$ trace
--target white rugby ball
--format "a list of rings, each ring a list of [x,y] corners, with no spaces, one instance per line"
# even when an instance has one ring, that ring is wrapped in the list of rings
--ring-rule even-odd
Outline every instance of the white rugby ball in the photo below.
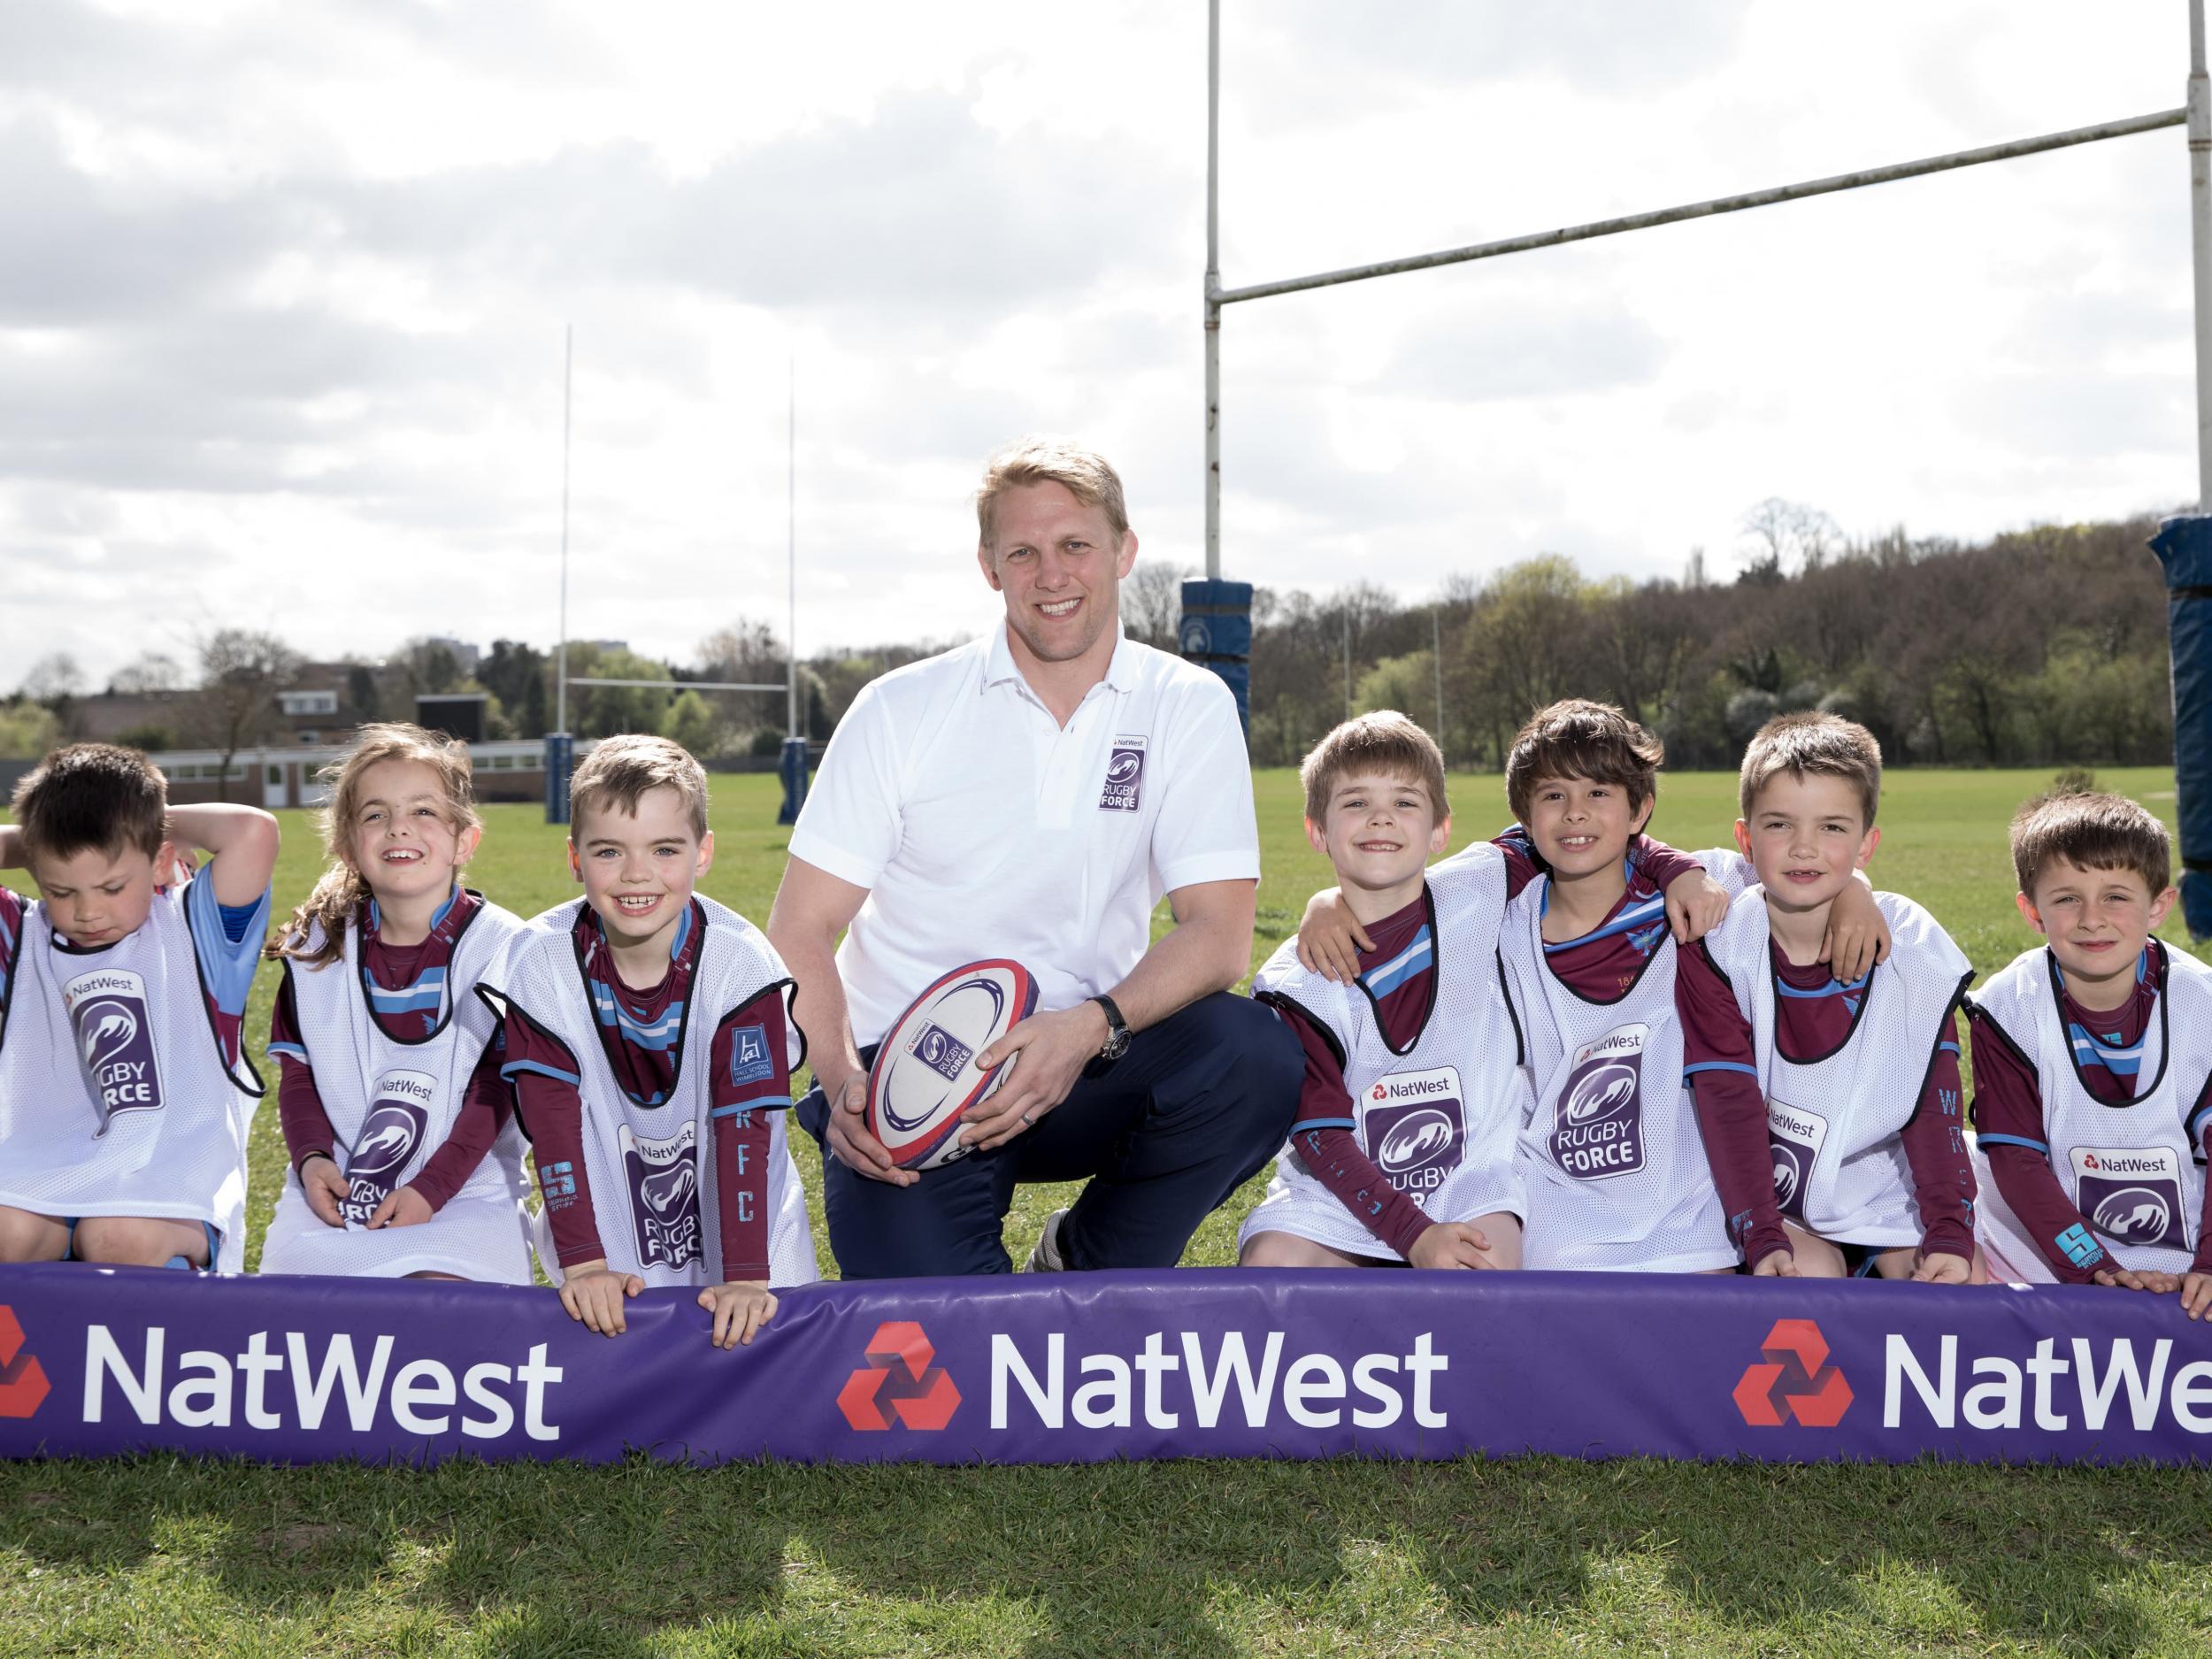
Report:
[[[870,1069],[864,1116],[867,1127],[902,1168],[929,1169],[954,1161],[972,1150],[956,1137],[964,1113],[995,1090],[1012,1064],[984,1070],[976,1057],[1035,1010],[1037,982],[1025,968],[1011,960],[990,959],[964,965],[943,975],[918,995],[886,1034]]]

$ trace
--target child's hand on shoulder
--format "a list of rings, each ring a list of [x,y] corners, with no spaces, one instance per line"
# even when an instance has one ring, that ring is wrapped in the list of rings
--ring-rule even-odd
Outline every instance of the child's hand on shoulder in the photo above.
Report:
[[[404,1226],[419,1225],[431,1220],[435,1213],[427,1201],[411,1186],[403,1186],[386,1197],[373,1214],[367,1225],[369,1230],[377,1230],[390,1226]]]
[[[1663,896],[1672,935],[1678,945],[1693,944],[1724,921],[1732,904],[1729,893],[1702,868],[1685,872],[1667,886]]]
[[[779,1301],[763,1281],[736,1281],[706,1286],[699,1294],[698,1306],[713,1313],[712,1345],[726,1350],[736,1345],[748,1344],[775,1314]]]
[[[1297,959],[1310,972],[1318,972],[1333,982],[1348,985],[1358,977],[1358,952],[1375,949],[1373,941],[1353,915],[1339,887],[1317,893],[1310,901],[1300,923],[1296,946]]]
[[[1965,1285],[1971,1282],[1972,1265],[1969,1260],[1948,1252],[1916,1253],[1911,1282]]]
[[[603,1259],[566,1269],[559,1293],[562,1304],[571,1317],[597,1333],[611,1337],[626,1332],[625,1302],[643,1291],[644,1282],[639,1276],[611,1271]]]
[[[1490,1247],[1486,1235],[1469,1224],[1454,1222],[1430,1225],[1416,1240],[1407,1258],[1413,1268],[1431,1270],[1468,1269],[1488,1270],[1494,1266],[1485,1254]]]
[[[298,1177],[304,1198],[311,1212],[329,1227],[342,1228],[345,1224],[339,1206],[349,1193],[349,1185],[331,1156],[318,1153],[308,1157],[298,1168]]]
[[[2191,1320],[2200,1320],[2212,1306],[2212,1272],[2192,1271],[2183,1277],[2180,1287],[2181,1306]]]
[[[1861,877],[1846,883],[1832,904],[1828,929],[1819,960],[1829,963],[1835,981],[1847,985],[1862,978],[1889,956],[1892,941],[1889,928],[1869,885]]]

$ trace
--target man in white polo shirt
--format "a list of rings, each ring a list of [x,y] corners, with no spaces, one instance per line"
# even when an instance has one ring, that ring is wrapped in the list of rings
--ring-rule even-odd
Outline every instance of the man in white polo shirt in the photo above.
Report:
[[[1294,1108],[1303,1064],[1298,1041],[1268,1009],[1229,992],[1248,969],[1259,861],[1248,757],[1231,694],[1215,675],[1122,636],[1117,592],[1137,557],[1118,478],[1102,458],[1060,442],[1031,440],[994,457],[978,495],[979,565],[1007,613],[988,637],[887,674],[864,687],[839,726],[795,827],[768,933],[797,981],[795,1017],[808,1035],[817,1085],[798,1114],[826,1146],[825,1193],[833,1248],[845,1278],[1007,1272],[1002,1226],[1018,1181],[1090,1179],[1075,1205],[1049,1222],[1030,1261],[1040,1268],[1171,1267],[1198,1224],[1279,1148]],[[949,969],[990,956],[1017,959],[1038,977],[1041,1007],[983,1057],[1021,1056],[1007,1082],[966,1124],[974,1154],[925,1173],[897,1169],[863,1123],[866,1066],[885,1031],[919,991]],[[1175,926],[1152,943],[1149,914],[1164,892]]]

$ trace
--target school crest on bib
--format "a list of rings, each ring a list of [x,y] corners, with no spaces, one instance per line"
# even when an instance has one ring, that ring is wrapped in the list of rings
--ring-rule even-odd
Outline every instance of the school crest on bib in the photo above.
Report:
[[[2188,1248],[2183,1200],[2183,1183],[2178,1157],[2172,1148],[2103,1148],[2076,1147],[2069,1152],[2075,1179],[2077,1205],[2098,1233],[2124,1244]]]
[[[1549,1140],[1550,1154],[1563,1172],[1580,1180],[1601,1179],[1634,1171],[1645,1165],[1641,1090],[1641,1063],[1650,1028],[1638,1021],[1615,1027],[1572,1051]]]
[[[431,1105],[437,1098],[439,1081],[428,1074],[408,1069],[392,1069],[379,1076],[371,1094],[371,1106],[348,1158],[344,1173],[349,1188],[339,1209],[349,1226],[365,1226],[396,1187],[398,1179],[422,1143]]]
[[[144,979],[130,970],[104,969],[80,975],[65,985],[62,992],[77,1050],[97,1109],[103,1134],[111,1118],[120,1111],[159,1110],[164,1102],[149,1015]]]
[[[1463,1159],[1465,1136],[1465,1111],[1458,1069],[1448,1066],[1386,1075],[1371,1085],[1361,1102],[1362,1138],[1389,1185],[1425,1207],[1426,1201]]]
[[[1102,810],[1137,811],[1140,807],[1148,737],[1141,735],[1118,735],[1112,739],[1106,772],[1098,806]]]
[[[671,1136],[653,1140],[636,1135],[626,1123],[618,1125],[618,1136],[631,1203],[639,1262],[643,1265],[680,1269],[702,1255],[695,1124],[686,1120]]]

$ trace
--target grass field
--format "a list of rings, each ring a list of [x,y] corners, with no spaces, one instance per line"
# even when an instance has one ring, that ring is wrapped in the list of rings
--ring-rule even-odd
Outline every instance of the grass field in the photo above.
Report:
[[[287,1471],[149,1458],[122,1464],[0,1464],[0,1655],[129,1651],[238,1654],[1251,1654],[2202,1655],[2212,1651],[2212,1493],[2202,1472],[1589,1464],[1549,1460],[1445,1464],[1187,1463],[1027,1470],[448,1466],[426,1472],[335,1467]],[[2032,941],[2013,908],[2003,824],[2042,773],[1898,772],[1887,782],[1875,879],[1932,908],[1985,975]],[[770,778],[716,780],[717,866],[704,890],[763,921],[784,859]],[[571,894],[557,838],[535,808],[495,807],[471,884],[525,915]],[[1328,876],[1300,833],[1294,777],[1257,776],[1264,867],[1255,962],[1294,928],[1305,895]],[[1724,841],[1734,811],[1732,776],[1670,777],[1654,832],[1686,849]],[[273,1108],[255,1125],[252,1229],[257,1240],[285,1164]],[[320,861],[305,815],[286,814],[279,907],[302,897]],[[1503,821],[1496,778],[1455,779],[1463,840]],[[1256,1186],[1202,1229],[1186,1259],[1225,1264]],[[2115,770],[2101,778],[2171,819],[2171,773]],[[1025,1188],[1006,1233],[1018,1260],[1063,1189]],[[258,1059],[275,977],[263,973],[247,1026]],[[796,1135],[803,1172],[818,1192],[812,1147]]]

